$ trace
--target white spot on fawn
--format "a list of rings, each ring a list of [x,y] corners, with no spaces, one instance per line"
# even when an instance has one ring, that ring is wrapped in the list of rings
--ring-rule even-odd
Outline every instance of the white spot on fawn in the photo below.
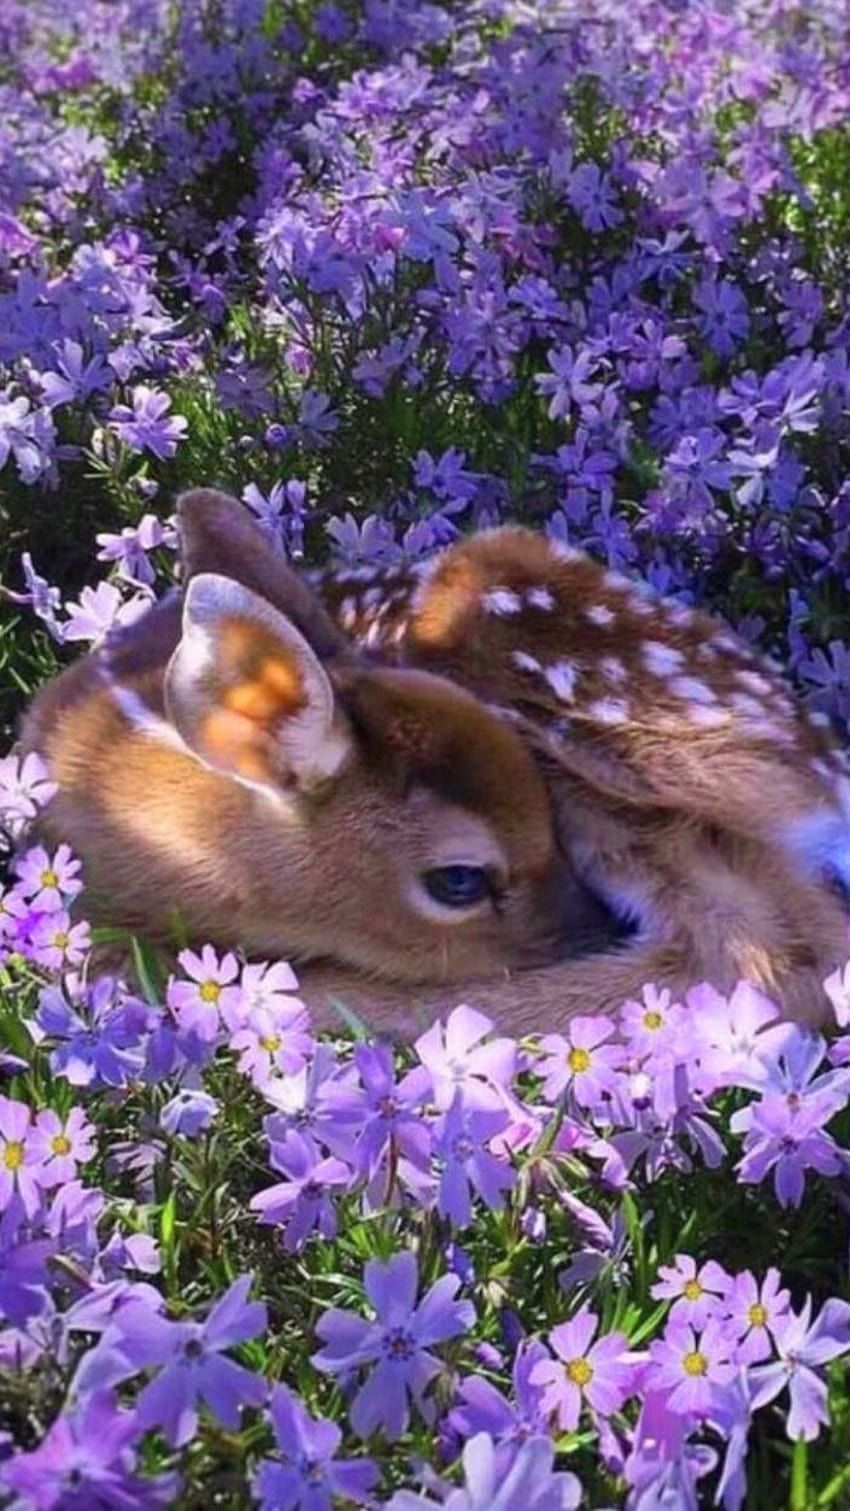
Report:
[[[555,606],[555,601],[549,589],[545,587],[538,587],[527,590],[525,595],[527,604],[532,607],[542,611],[551,611]]]
[[[641,654],[648,671],[655,676],[665,677],[675,672],[684,662],[683,653],[677,649],[662,642],[654,640],[648,640],[643,643]]]
[[[629,705],[625,700],[609,699],[600,699],[589,705],[586,711],[589,717],[597,722],[609,725],[618,725],[628,722],[629,716]]]
[[[542,668],[541,664],[537,657],[521,650],[516,650],[511,653],[511,659],[514,665],[520,670],[530,672],[540,672]]]
[[[597,626],[602,627],[608,626],[614,621],[615,615],[611,609],[604,605],[592,605],[584,611],[585,617],[589,622]]]
[[[548,667],[545,672],[546,679],[558,697],[564,701],[569,702],[573,699],[578,672],[574,665],[565,659]]]
[[[763,696],[773,691],[773,684],[760,673],[744,668],[734,670],[734,676],[736,681],[751,693]]]
[[[728,711],[718,706],[709,706],[694,704],[688,710],[688,720],[691,724],[703,728],[718,728],[729,724],[732,718]]]
[[[481,601],[485,610],[500,617],[506,617],[519,613],[521,609],[521,601],[518,595],[511,590],[502,588],[495,588],[482,595]]]
[[[717,702],[716,695],[708,685],[698,679],[687,676],[674,676],[669,683],[669,690],[675,696],[697,704],[712,704]]]

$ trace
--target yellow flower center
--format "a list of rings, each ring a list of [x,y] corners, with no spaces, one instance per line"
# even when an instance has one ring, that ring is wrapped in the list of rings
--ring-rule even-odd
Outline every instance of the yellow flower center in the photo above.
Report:
[[[41,873],[40,880],[41,886],[45,888],[56,888],[58,885],[58,875],[54,870],[47,868]]]
[[[591,1057],[589,1052],[583,1048],[572,1048],[568,1054],[567,1061],[570,1070],[575,1074],[583,1073],[589,1069],[591,1062]]]
[[[695,1302],[699,1300],[703,1294],[703,1289],[700,1283],[697,1279],[691,1279],[686,1282],[683,1288],[683,1297],[690,1302]]]
[[[3,1162],[6,1169],[14,1171],[20,1168],[24,1162],[24,1146],[22,1142],[18,1141],[10,1141],[6,1143],[3,1155]]]
[[[644,1025],[648,1030],[655,1031],[659,1030],[663,1025],[663,1017],[657,1010],[648,1010],[643,1017],[643,1021]]]
[[[71,1150],[71,1142],[65,1134],[58,1134],[51,1141],[51,1149],[54,1154],[62,1156],[67,1155]]]
[[[755,1327],[762,1327],[766,1325],[768,1318],[768,1313],[766,1308],[760,1303],[755,1303],[749,1309],[747,1314],[750,1324]]]
[[[221,986],[216,981],[208,980],[201,983],[199,990],[199,994],[202,1001],[206,1003],[213,1004],[217,1003],[221,993]]]
[[[565,1374],[570,1381],[581,1388],[589,1384],[593,1377],[593,1368],[586,1358],[580,1357],[568,1361],[565,1366]]]
[[[271,1034],[260,1038],[260,1044],[263,1049],[269,1053],[274,1053],[280,1048],[281,1042],[280,1036],[276,1034]]]
[[[68,932],[59,930],[54,936],[53,941],[54,947],[64,951],[67,947],[70,941],[70,937]]]
[[[699,1351],[692,1351],[683,1356],[682,1363],[685,1374],[692,1377],[698,1377],[706,1374],[708,1366],[708,1362],[705,1356]]]

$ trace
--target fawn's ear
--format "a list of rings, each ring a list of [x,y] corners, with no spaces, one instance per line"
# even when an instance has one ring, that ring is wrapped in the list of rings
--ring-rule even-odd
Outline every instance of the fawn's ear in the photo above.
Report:
[[[187,583],[200,573],[215,573],[235,580],[285,614],[309,641],[321,659],[350,654],[351,648],[343,632],[335,626],[316,595],[289,565],[248,512],[237,500],[215,489],[199,488],[182,494],[177,501],[177,517],[183,580]]]
[[[288,619],[267,602],[231,578],[204,572],[192,578],[185,594],[181,639],[164,676],[166,712],[188,746],[209,765],[264,786],[308,791],[337,776],[352,750],[352,737],[344,715],[337,707],[328,675],[309,643]]]

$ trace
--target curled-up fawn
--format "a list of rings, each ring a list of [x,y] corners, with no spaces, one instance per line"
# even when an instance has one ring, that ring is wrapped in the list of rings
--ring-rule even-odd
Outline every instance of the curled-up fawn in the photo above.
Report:
[[[321,1013],[338,996],[374,1025],[408,1032],[455,1003],[466,980],[492,1015],[515,1031],[554,1026],[571,1012],[613,1009],[650,979],[678,990],[704,978],[726,988],[743,976],[771,992],[791,1015],[814,1022],[824,1012],[820,979],[846,956],[847,923],[839,889],[850,877],[850,826],[845,812],[843,758],[797,707],[781,677],[716,620],[649,596],[579,553],[564,553],[528,531],[508,528],[471,537],[423,566],[319,574],[312,588],[290,570],[236,501],[199,489],[179,502],[184,593],[164,602],[112,644],[64,673],[35,700],[24,741],[48,756],[61,789],[46,813],[50,829],[78,849],[95,899],[126,924],[162,935],[175,908],[192,936],[316,962],[303,970],[306,999]],[[617,940],[611,914],[633,930],[629,941]]]
[[[803,712],[778,670],[715,619],[674,602],[664,601],[577,551],[561,549],[528,530],[509,527],[479,534],[451,547],[423,567],[324,572],[313,579],[332,618],[359,644],[382,658],[448,676],[509,718],[539,756],[555,803],[560,838],[580,877],[635,929],[628,947],[530,974],[486,994],[487,1008],[512,1021],[537,1025],[576,1011],[614,1007],[649,979],[678,990],[705,978],[725,989],[745,978],[774,996],[791,1016],[814,1023],[825,1013],[821,979],[849,953],[846,896],[850,883],[850,789],[846,760],[829,735],[828,722]]]
[[[186,936],[300,962],[326,957],[397,982],[457,983],[542,963],[611,942],[616,932],[611,913],[575,877],[557,842],[551,799],[538,764],[519,732],[469,692],[431,672],[366,664],[324,615],[311,590],[293,578],[239,505],[202,491],[185,497],[180,507],[184,586],[41,690],[26,717],[22,742],[44,754],[60,787],[41,820],[44,838],[67,840],[84,863],[86,916],[118,923],[166,941],[177,917]],[[406,993],[397,986],[392,999],[396,1016]]]

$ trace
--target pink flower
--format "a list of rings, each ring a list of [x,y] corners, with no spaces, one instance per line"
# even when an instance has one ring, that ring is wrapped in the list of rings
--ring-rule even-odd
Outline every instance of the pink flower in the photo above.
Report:
[[[0,759],[0,822],[7,823],[10,819],[28,821],[35,817],[39,808],[49,802],[57,790],[57,784],[50,780],[46,765],[38,754],[31,752],[21,758],[11,755]]]
[[[584,1402],[605,1417],[618,1410],[633,1388],[636,1358],[628,1354],[628,1341],[621,1332],[611,1333],[592,1343],[598,1327],[598,1317],[587,1307],[583,1307],[571,1320],[554,1328],[547,1341],[558,1359],[539,1360],[529,1376],[530,1383],[543,1389],[541,1412],[556,1413],[561,1430],[568,1433],[576,1430]]]
[[[307,1029],[307,1010],[296,1000],[290,1009],[252,1008],[242,1026],[237,1029],[230,1039],[231,1048],[240,1055],[239,1068],[242,1073],[249,1075],[257,1086],[264,1087],[275,1074],[292,1074],[303,1067],[314,1046],[314,1041]]]
[[[516,1044],[512,1039],[502,1038],[483,1042],[493,1027],[491,1020],[469,1006],[461,1005],[452,1011],[444,1027],[439,1021],[415,1042],[416,1052],[431,1076],[434,1100],[439,1110],[446,1111],[452,1104],[457,1092],[462,1091],[466,1105],[486,1108],[505,1107],[516,1066]]]
[[[789,1311],[790,1293],[781,1288],[781,1278],[778,1269],[771,1267],[767,1272],[760,1289],[754,1276],[748,1271],[738,1274],[726,1297],[725,1312],[728,1324],[736,1333],[739,1339],[735,1356],[737,1362],[750,1365],[770,1357],[773,1331],[786,1318]]]
[[[65,900],[77,895],[82,889],[83,884],[78,874],[81,868],[80,862],[73,857],[70,847],[61,843],[52,859],[43,846],[37,846],[29,850],[15,861],[15,870],[20,882],[20,889],[34,910],[45,912],[62,910]]]
[[[713,1320],[699,1335],[684,1322],[677,1319],[670,1322],[663,1338],[650,1344],[649,1355],[655,1367],[651,1376],[651,1388],[667,1390],[667,1406],[672,1413],[706,1415],[737,1373],[731,1357],[734,1346],[719,1324]]]
[[[30,932],[29,945],[36,963],[47,970],[59,971],[82,963],[91,948],[90,926],[85,920],[73,925],[66,910],[48,912],[39,918]]]
[[[733,1284],[732,1278],[717,1262],[709,1261],[698,1270],[692,1255],[675,1255],[674,1265],[659,1266],[660,1279],[652,1288],[650,1293],[654,1299],[672,1299],[674,1303],[670,1312],[670,1319],[685,1323],[699,1330],[705,1327],[710,1319],[724,1314],[723,1301]]]
[[[31,1148],[42,1163],[38,1175],[39,1183],[49,1187],[63,1184],[76,1178],[78,1165],[85,1163],[94,1156],[95,1129],[81,1108],[72,1108],[64,1120],[52,1109],[45,1109],[38,1113],[29,1141]]]
[[[30,1138],[31,1110],[23,1103],[0,1095],[0,1211],[5,1210],[17,1194],[27,1216],[32,1219],[38,1209],[41,1201],[39,1180],[41,1157]]]
[[[238,1013],[242,999],[241,988],[233,985],[240,972],[235,955],[228,952],[219,958],[211,945],[205,944],[199,956],[188,948],[179,954],[178,962],[190,980],[170,979],[167,991],[167,1003],[174,1012],[183,1031],[194,1033],[202,1040],[209,1041],[216,1037],[221,1025],[221,1015]]]
[[[642,1056],[654,1057],[669,1051],[675,1039],[679,1048],[681,1042],[678,1037],[688,1022],[688,1015],[682,1004],[673,1001],[669,990],[650,983],[642,987],[642,1001],[631,999],[625,1002],[619,1012],[620,1029],[630,1048]]]
[[[615,1032],[615,1024],[607,1017],[578,1015],[570,1021],[566,1037],[557,1034],[544,1036],[540,1041],[542,1060],[535,1069],[544,1080],[543,1095],[548,1101],[555,1101],[569,1088],[577,1104],[586,1109],[596,1108],[603,1099],[613,1096],[618,1087],[617,1069],[623,1064],[624,1054],[621,1045],[605,1043]]]

